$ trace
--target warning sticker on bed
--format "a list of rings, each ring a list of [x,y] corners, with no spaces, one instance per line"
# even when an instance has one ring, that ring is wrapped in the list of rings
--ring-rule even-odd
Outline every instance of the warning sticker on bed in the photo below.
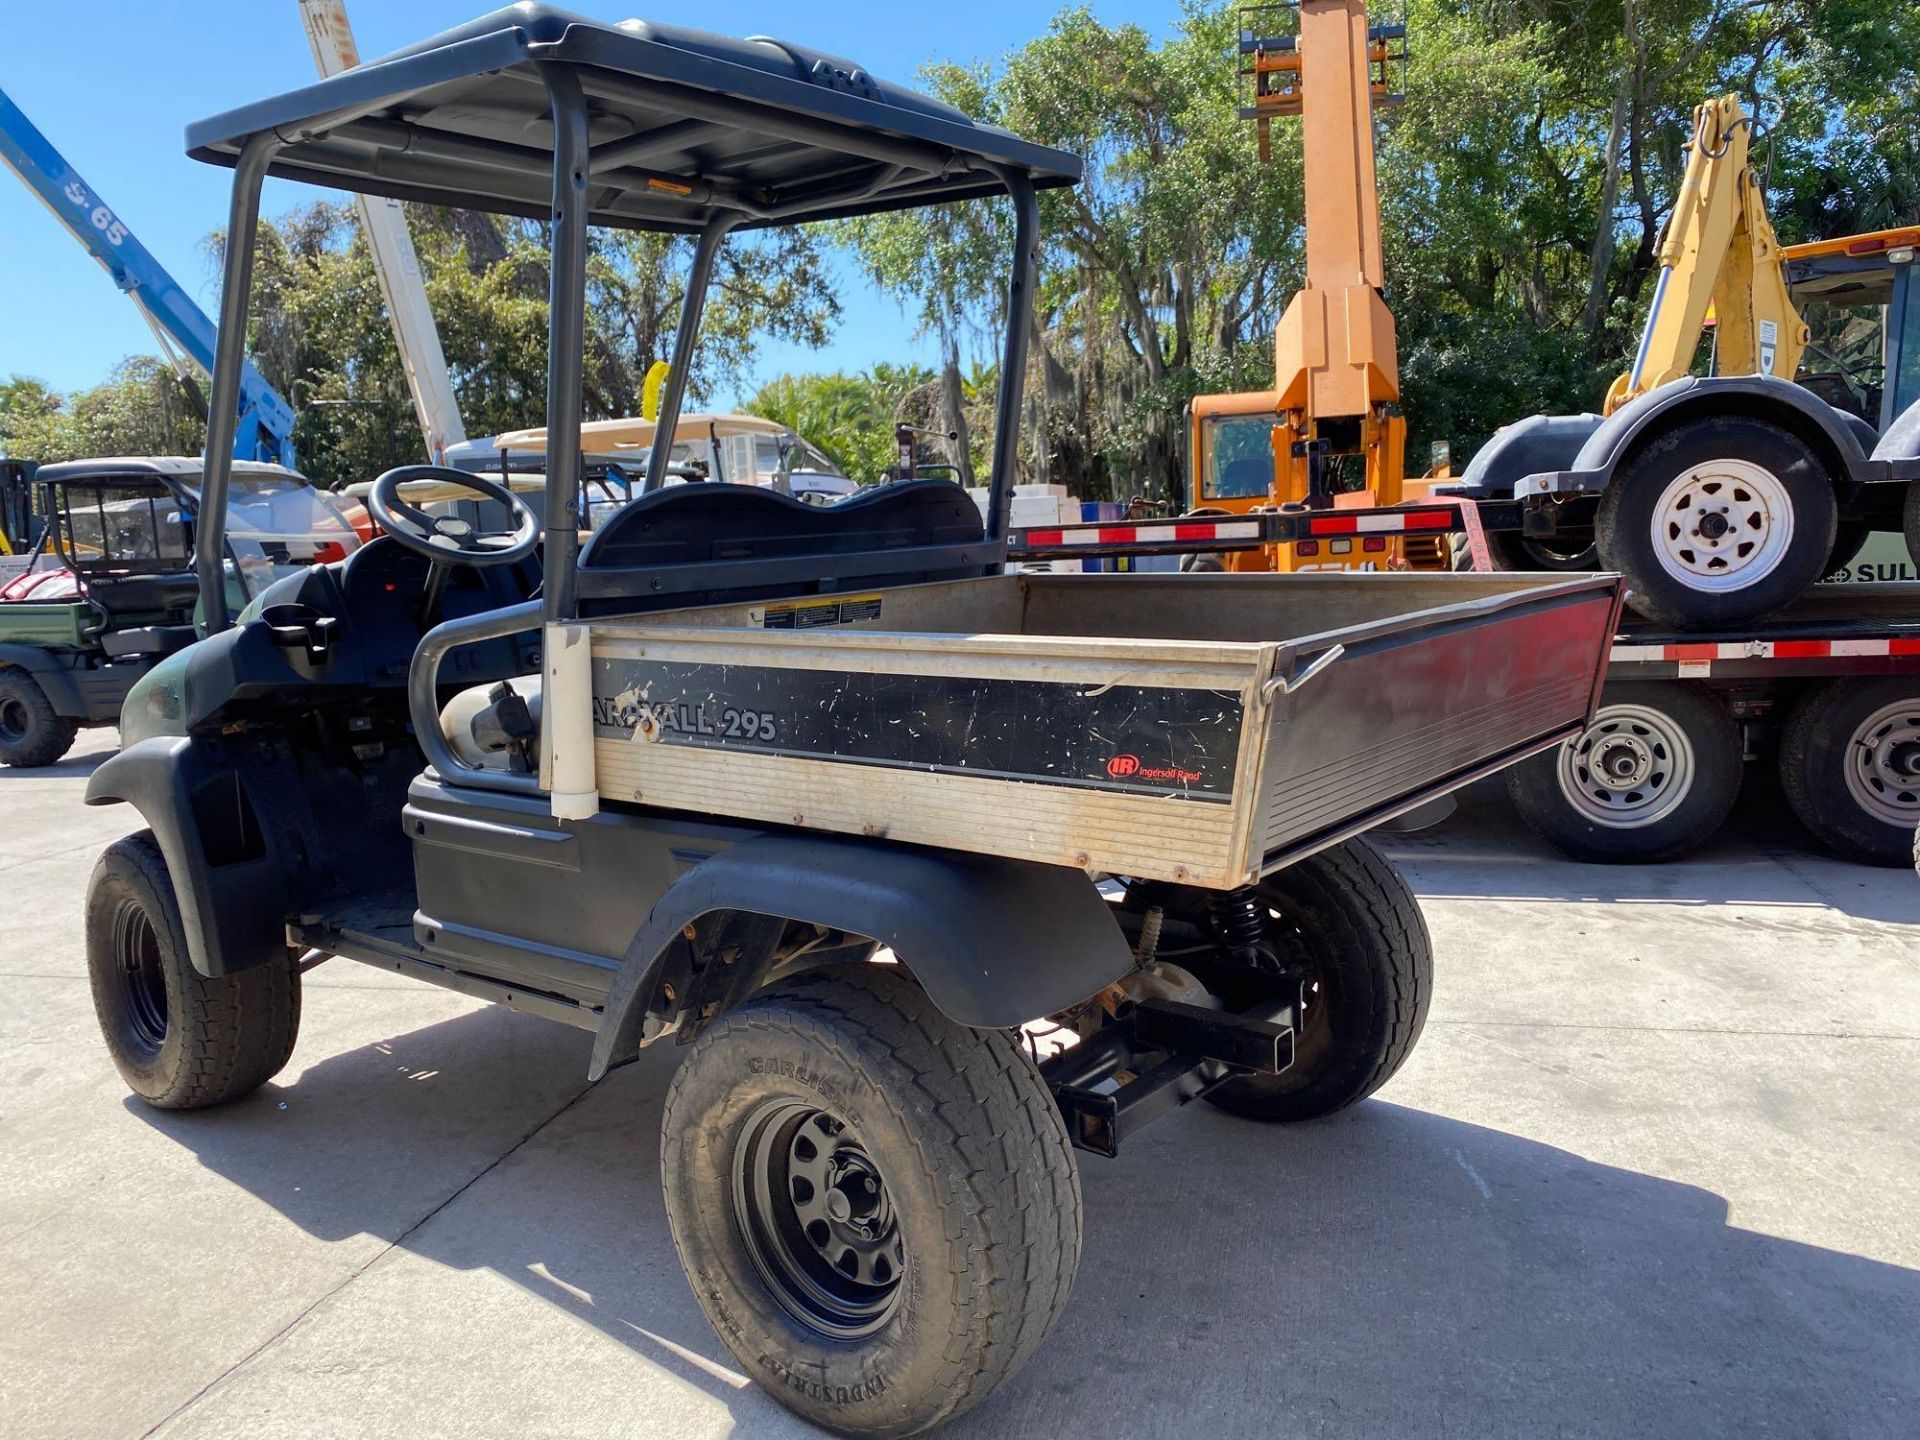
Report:
[[[762,627],[771,630],[806,630],[878,620],[882,613],[882,598],[878,593],[767,606]]]

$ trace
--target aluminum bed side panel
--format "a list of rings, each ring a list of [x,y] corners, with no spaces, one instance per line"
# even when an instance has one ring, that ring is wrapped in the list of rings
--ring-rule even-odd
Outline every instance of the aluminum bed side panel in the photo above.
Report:
[[[1616,586],[1543,597],[1537,602],[1465,618],[1442,618],[1348,645],[1342,658],[1275,705],[1267,741],[1260,829],[1265,868],[1275,868],[1579,732],[1590,717],[1619,605]]]

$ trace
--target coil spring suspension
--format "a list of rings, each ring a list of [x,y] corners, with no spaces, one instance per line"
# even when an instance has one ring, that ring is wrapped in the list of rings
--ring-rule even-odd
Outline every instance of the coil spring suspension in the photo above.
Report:
[[[1244,886],[1237,889],[1216,894],[1211,907],[1211,918],[1224,949],[1239,964],[1249,968],[1261,968],[1267,952],[1265,910],[1254,887]]]

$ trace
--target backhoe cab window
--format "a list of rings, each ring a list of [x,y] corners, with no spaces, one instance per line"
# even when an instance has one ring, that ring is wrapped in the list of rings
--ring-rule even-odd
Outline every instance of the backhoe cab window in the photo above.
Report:
[[[1273,475],[1272,432],[1280,417],[1276,413],[1238,417],[1219,417],[1204,419],[1202,436],[1204,461],[1202,495],[1204,499],[1263,498],[1270,493]]]

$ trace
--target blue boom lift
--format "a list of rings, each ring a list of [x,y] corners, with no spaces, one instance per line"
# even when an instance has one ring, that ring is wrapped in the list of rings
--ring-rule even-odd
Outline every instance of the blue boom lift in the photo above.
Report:
[[[216,326],[114,212],[4,93],[0,90],[0,160],[5,162],[102,266],[120,289],[132,300],[152,328],[168,361],[184,376],[191,370],[210,377],[216,349]],[[234,457],[293,467],[293,409],[249,361],[243,363],[239,412],[233,443]]]

